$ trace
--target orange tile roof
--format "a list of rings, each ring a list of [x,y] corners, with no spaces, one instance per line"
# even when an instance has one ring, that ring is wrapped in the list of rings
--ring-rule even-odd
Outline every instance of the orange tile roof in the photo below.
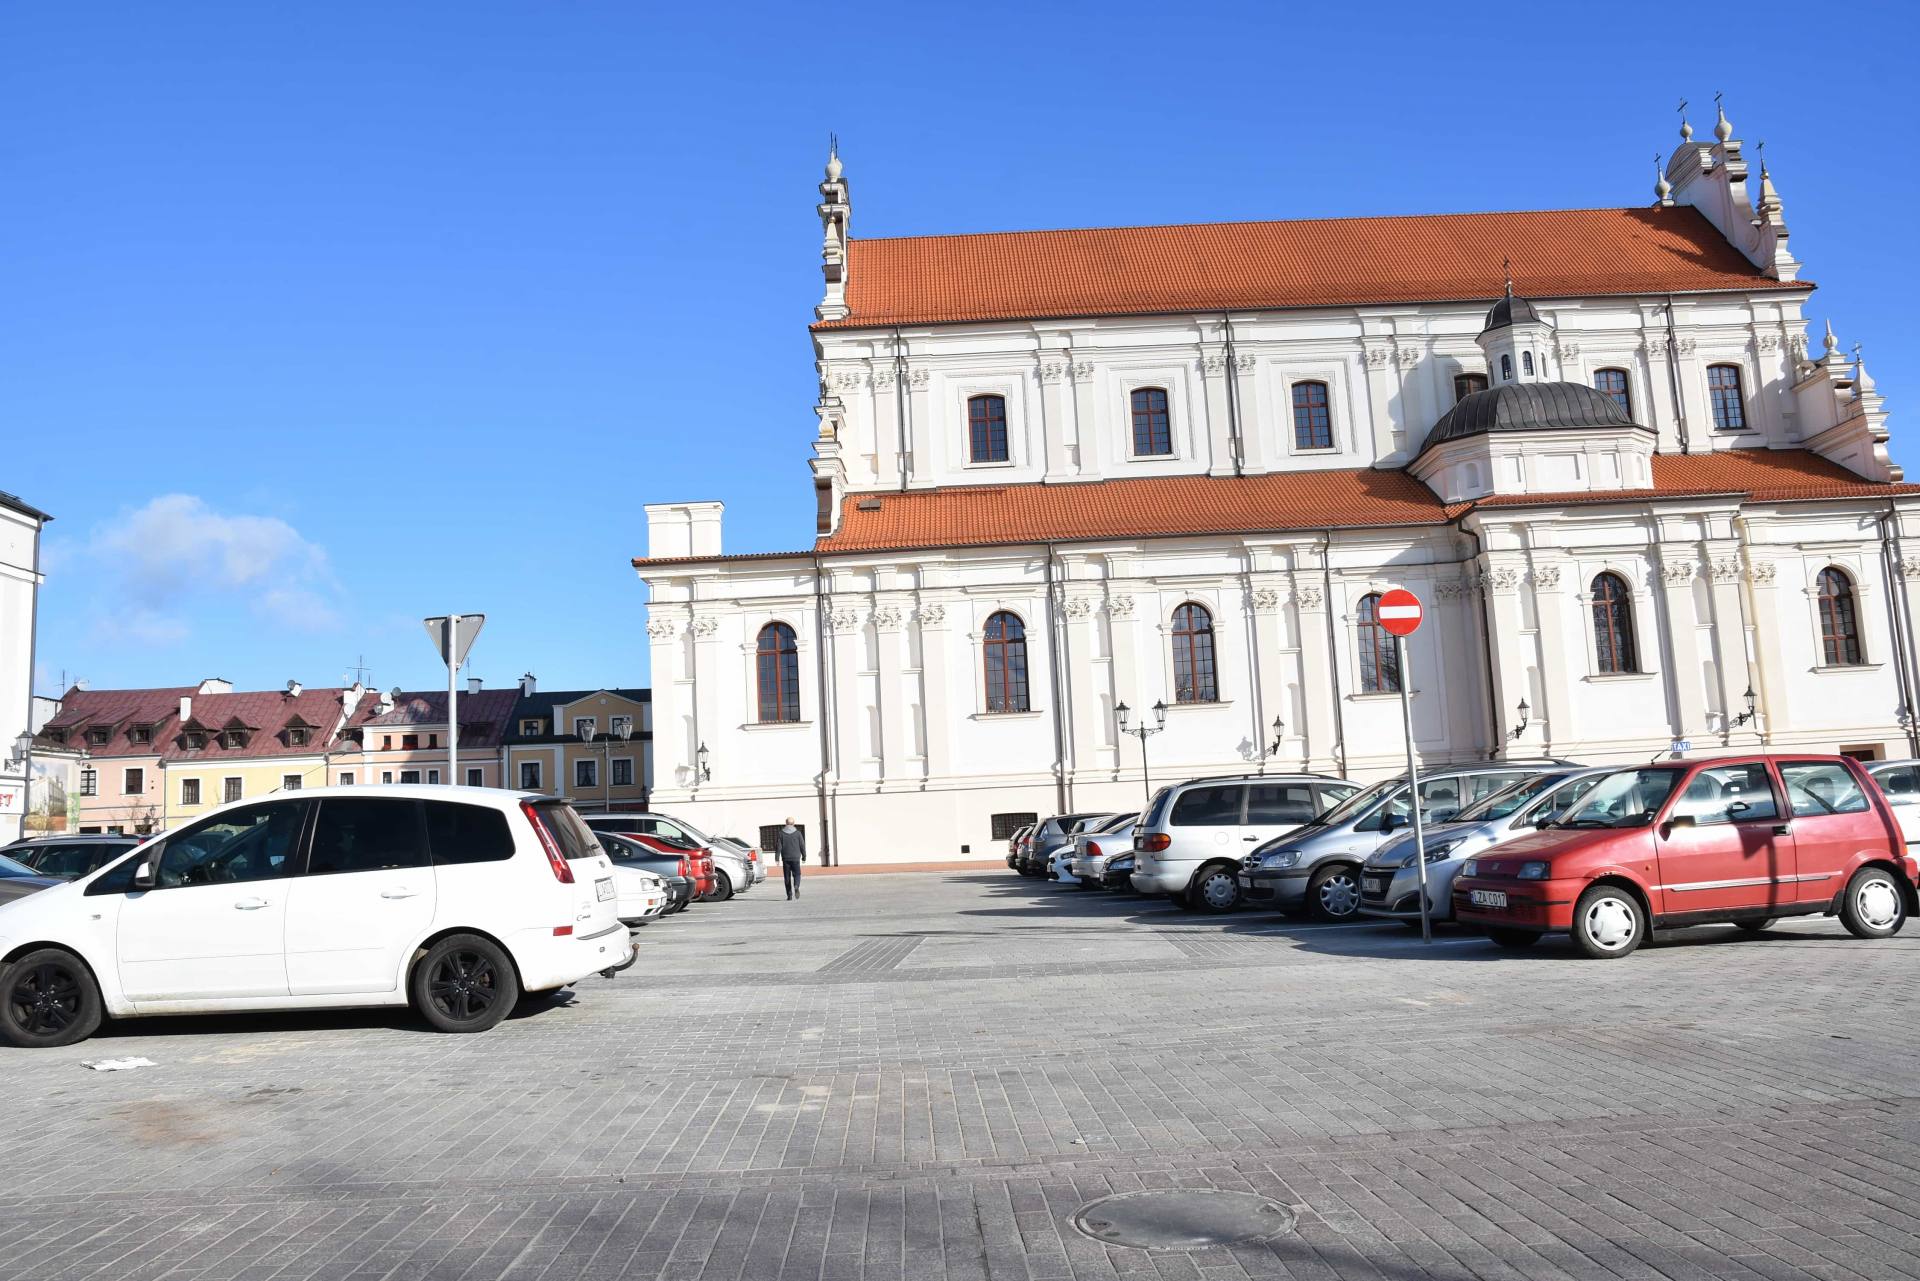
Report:
[[[1920,485],[1890,485],[1869,481],[1807,450],[1725,450],[1693,455],[1655,455],[1654,489],[1508,496],[1446,506],[1418,480],[1399,470],[1354,469],[1277,473],[1243,477],[1176,476],[1081,483],[965,487],[845,496],[839,531],[815,544],[820,554],[1119,539],[1444,524],[1478,507],[1645,501],[1707,495],[1739,495],[1752,502],[1920,495]],[[862,511],[859,504],[878,500],[878,510]]]
[[[1811,289],[1810,281],[1783,285],[1766,277],[1691,207],[1652,207],[1430,215],[1015,232],[852,240],[848,252],[848,317],[816,324],[816,329],[1011,319],[1494,299],[1504,290],[1503,259],[1512,259],[1516,291],[1533,298],[1551,298],[1764,288]]]

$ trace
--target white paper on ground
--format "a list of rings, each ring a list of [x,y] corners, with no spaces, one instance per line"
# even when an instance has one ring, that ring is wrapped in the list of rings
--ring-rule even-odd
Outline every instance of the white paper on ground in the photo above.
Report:
[[[82,1065],[96,1071],[116,1071],[157,1066],[152,1060],[142,1057],[129,1057],[120,1059],[111,1059],[83,1062]]]

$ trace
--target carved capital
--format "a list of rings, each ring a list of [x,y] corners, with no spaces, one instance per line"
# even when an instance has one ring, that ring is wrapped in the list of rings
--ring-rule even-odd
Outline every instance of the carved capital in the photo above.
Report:
[[[1272,613],[1288,600],[1288,594],[1283,588],[1267,587],[1253,589],[1248,598],[1250,607],[1257,613]]]
[[[690,625],[689,630],[698,639],[704,640],[710,638],[718,632],[718,619],[710,615],[695,616]]]
[[[1256,357],[1250,353],[1236,353],[1234,362],[1236,370],[1240,372],[1246,372],[1255,367]]]
[[[1778,333],[1762,333],[1757,339],[1757,347],[1760,352],[1770,354],[1777,352],[1781,349],[1782,343]]]
[[[1393,355],[1392,349],[1384,346],[1366,348],[1364,354],[1364,360],[1367,368],[1371,370],[1383,369],[1391,362]]]
[[[903,611],[894,605],[883,605],[875,610],[871,616],[874,626],[881,631],[897,631],[903,622]]]
[[[1062,607],[1064,613],[1071,620],[1082,620],[1093,614],[1096,603],[1093,598],[1081,595],[1068,596],[1063,602]]]
[[[944,606],[939,604],[922,605],[917,612],[917,616],[922,625],[928,627],[939,627],[945,622],[946,611]]]
[[[1717,584],[1728,584],[1738,581],[1741,574],[1741,565],[1736,557],[1722,557],[1714,560],[1710,567],[1711,580]]]
[[[657,640],[672,638],[678,630],[674,620],[667,618],[651,618],[647,625],[647,631],[650,638]]]
[[[922,367],[912,368],[909,374],[909,384],[915,388],[922,388],[927,385],[930,375],[928,369]]]
[[[871,384],[877,390],[887,390],[893,387],[895,380],[895,368],[891,361],[884,363],[877,363],[873,368],[871,374]]]
[[[1320,587],[1312,585],[1298,587],[1294,594],[1295,601],[1300,609],[1310,611],[1316,611],[1322,608],[1324,601],[1324,594]]]
[[[1774,562],[1756,560],[1751,562],[1747,570],[1750,581],[1756,585],[1763,586],[1770,586],[1776,581],[1777,573],[1777,568]]]
[[[1075,383],[1086,383],[1092,380],[1094,373],[1094,364],[1089,361],[1074,361],[1069,366],[1069,373]]]
[[[1044,384],[1055,384],[1061,381],[1066,371],[1066,366],[1058,362],[1045,362],[1038,367],[1038,374],[1040,381]]]
[[[1549,591],[1558,590],[1561,580],[1561,567],[1549,565],[1535,568],[1532,573],[1533,583],[1537,589]]]
[[[1670,586],[1683,586],[1690,583],[1695,576],[1697,568],[1696,563],[1689,559],[1683,559],[1663,563],[1660,568],[1661,581]]]
[[[835,633],[849,633],[860,627],[861,621],[859,613],[852,609],[835,609],[829,616],[829,624]]]
[[[1200,371],[1206,375],[1216,375],[1222,373],[1226,366],[1226,357],[1223,350],[1204,351],[1199,357],[1198,364]]]
[[[1560,342],[1556,348],[1556,353],[1561,360],[1573,360],[1579,357],[1581,350],[1579,343],[1569,342]]]
[[[1419,364],[1424,354],[1416,348],[1410,347],[1403,347],[1396,350],[1395,357],[1400,369],[1409,369]]]
[[[1111,617],[1118,618],[1129,618],[1133,616],[1135,611],[1135,601],[1133,596],[1125,594],[1117,594],[1109,597],[1107,603],[1108,612]]]
[[[1898,570],[1903,577],[1911,579],[1920,578],[1920,559],[1903,559],[1898,562]]]
[[[1488,590],[1501,593],[1510,593],[1517,590],[1522,580],[1522,573],[1517,567],[1506,565],[1498,565],[1490,568],[1485,574],[1482,581]]]

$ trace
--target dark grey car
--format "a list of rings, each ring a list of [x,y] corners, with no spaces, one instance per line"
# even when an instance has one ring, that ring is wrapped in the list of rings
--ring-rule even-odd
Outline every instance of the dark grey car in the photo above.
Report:
[[[0,908],[14,900],[63,883],[61,879],[38,875],[31,868],[0,854]]]
[[[0,848],[0,855],[26,866],[40,875],[61,880],[72,880],[90,873],[139,845],[145,838],[128,837],[99,834],[69,834],[28,838]]]

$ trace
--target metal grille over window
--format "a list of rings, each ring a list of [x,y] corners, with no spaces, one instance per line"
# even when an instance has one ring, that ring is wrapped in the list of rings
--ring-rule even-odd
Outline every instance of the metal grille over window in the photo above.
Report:
[[[1037,814],[1033,812],[1017,812],[1011,813],[994,814],[991,818],[991,839],[998,841],[1009,840],[1017,830],[1037,822]]]

